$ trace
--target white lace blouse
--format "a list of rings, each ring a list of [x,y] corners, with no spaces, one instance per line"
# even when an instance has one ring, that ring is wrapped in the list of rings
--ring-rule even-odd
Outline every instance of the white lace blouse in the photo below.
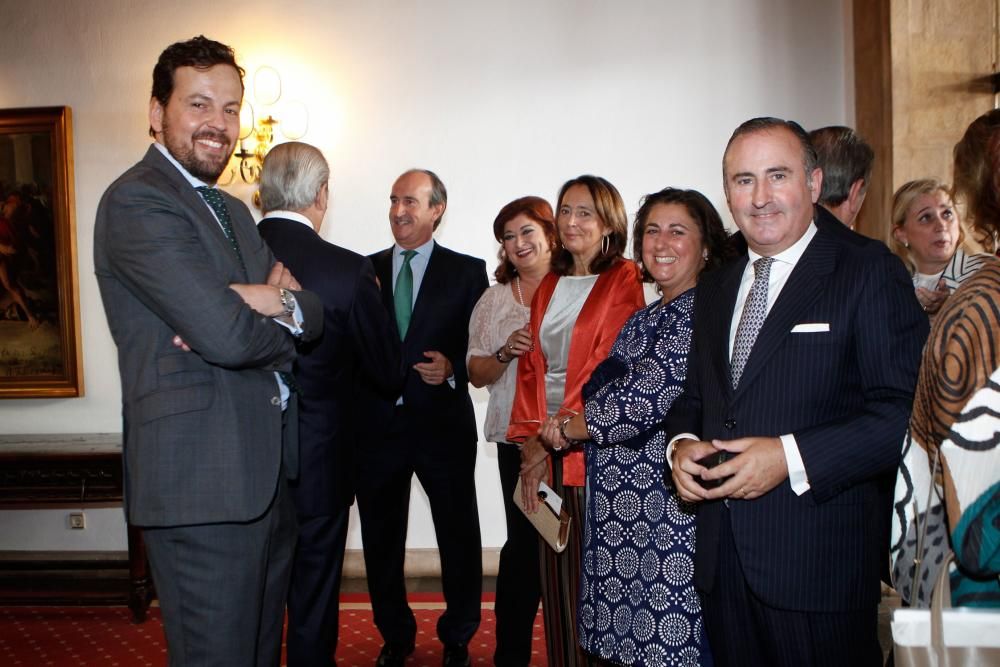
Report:
[[[530,307],[520,305],[512,293],[510,284],[495,284],[486,290],[475,307],[470,318],[467,362],[473,356],[493,356],[506,342],[510,334],[528,323],[530,315]],[[492,442],[505,442],[516,386],[518,360],[514,359],[508,364],[500,377],[487,387],[490,396],[483,430],[486,440]]]

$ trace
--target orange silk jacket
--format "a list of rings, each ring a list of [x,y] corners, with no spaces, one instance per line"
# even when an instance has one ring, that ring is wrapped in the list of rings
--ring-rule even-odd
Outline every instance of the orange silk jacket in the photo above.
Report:
[[[622,260],[599,275],[578,316],[572,333],[563,401],[558,413],[582,412],[581,389],[597,365],[606,358],[619,332],[630,316],[646,304],[638,267],[633,262]],[[518,360],[517,384],[507,436],[509,441],[519,443],[536,434],[542,421],[547,415],[545,380],[547,364],[538,342],[540,326],[560,277],[550,272],[541,282],[532,300],[530,322],[530,330],[535,346]],[[583,451],[570,451],[563,460],[563,484],[569,486],[583,486],[585,478]]]

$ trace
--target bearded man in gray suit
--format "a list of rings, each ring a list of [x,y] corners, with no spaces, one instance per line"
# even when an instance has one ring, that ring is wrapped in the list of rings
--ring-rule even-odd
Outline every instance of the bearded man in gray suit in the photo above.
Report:
[[[297,474],[296,398],[289,372],[296,354],[295,338],[316,339],[322,327],[322,309],[317,296],[304,291],[261,241],[246,205],[213,187],[233,152],[238,134],[243,72],[229,47],[201,36],[166,48],[155,67],[149,111],[150,131],[155,141],[142,160],[113,183],[101,199],[95,227],[95,268],[110,329],[118,348],[125,428],[126,513],[129,523],[143,527],[154,581],[159,595],[171,665],[278,665],[283,611],[296,529],[286,479]]]

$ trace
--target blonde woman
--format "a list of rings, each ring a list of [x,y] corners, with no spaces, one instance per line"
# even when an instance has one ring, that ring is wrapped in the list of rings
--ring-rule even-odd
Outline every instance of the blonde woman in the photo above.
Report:
[[[932,316],[939,311],[945,299],[968,277],[981,267],[988,255],[966,253],[961,247],[964,240],[964,233],[959,216],[947,187],[935,179],[922,179],[909,182],[900,187],[894,195],[892,208],[893,238],[896,253],[906,262],[912,275],[917,298],[924,310]]]

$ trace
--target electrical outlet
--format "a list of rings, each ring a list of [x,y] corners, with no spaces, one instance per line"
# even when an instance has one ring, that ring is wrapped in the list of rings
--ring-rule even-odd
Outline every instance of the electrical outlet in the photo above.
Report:
[[[77,530],[82,530],[86,528],[85,516],[83,512],[74,512],[69,514],[69,528]]]

